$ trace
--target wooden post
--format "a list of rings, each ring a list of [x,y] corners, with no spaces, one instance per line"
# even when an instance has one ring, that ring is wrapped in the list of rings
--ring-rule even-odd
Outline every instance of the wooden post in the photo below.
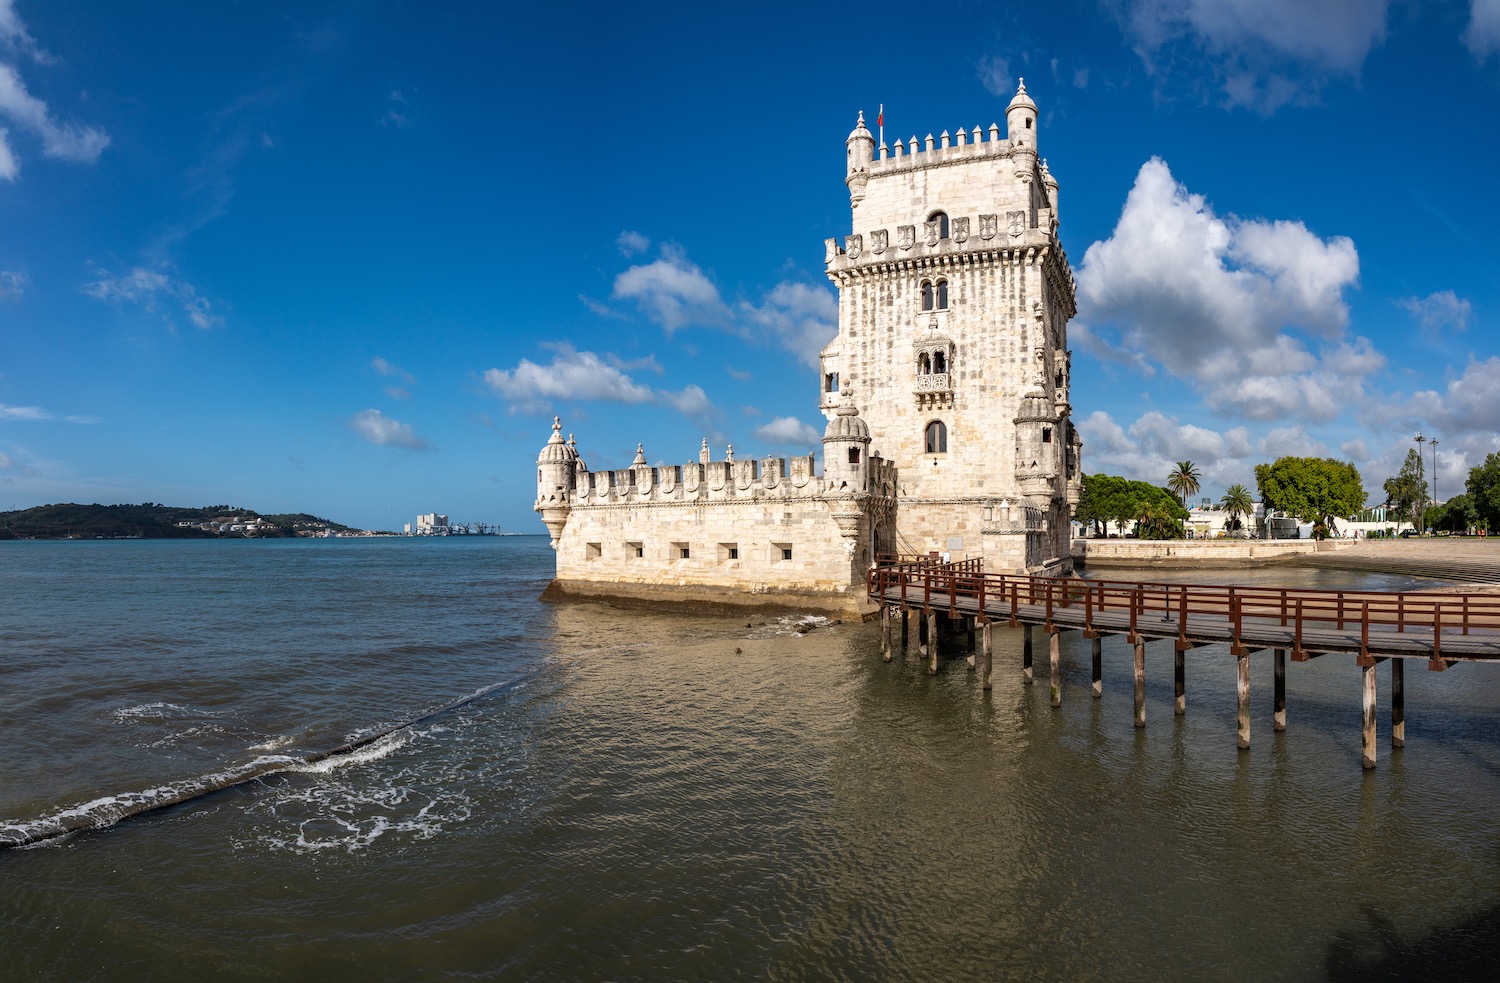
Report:
[[[1185,714],[1185,650],[1176,649],[1174,655],[1174,714],[1179,715]]]
[[[1396,748],[1403,748],[1405,743],[1404,730],[1404,669],[1405,659],[1393,658],[1391,662],[1391,747]]]
[[[1136,728],[1143,728],[1145,724],[1145,640],[1138,640],[1134,646],[1134,723]]]
[[[1060,637],[1060,632],[1052,632],[1049,638],[1050,684],[1050,699],[1052,707],[1059,707],[1061,703]]]
[[[917,613],[917,644],[919,656],[925,657],[928,652],[928,622],[925,613],[919,610]]]
[[[1274,680],[1273,729],[1277,732],[1284,732],[1286,725],[1286,694],[1285,690],[1287,650],[1278,648],[1274,652]]]
[[[965,616],[967,635],[967,666],[969,670],[974,670],[977,665],[975,639],[975,616]]]
[[[909,610],[903,608],[901,612],[901,644],[904,653],[908,649],[909,641]]]
[[[1375,664],[1372,660],[1370,665],[1362,667],[1362,692],[1363,715],[1362,738],[1362,765],[1364,769],[1373,769],[1376,765],[1376,685]]]
[[[930,610],[927,615],[928,628],[927,632],[928,636],[929,674],[934,675],[938,672],[938,652],[937,615],[935,610]]]
[[[1032,627],[1029,623],[1023,626],[1023,683],[1029,685],[1033,683],[1033,670]]]
[[[990,621],[986,618],[982,626],[983,678],[983,689],[987,691],[992,689],[992,675],[993,665],[991,627]]]
[[[1092,641],[1092,691],[1094,698],[1100,698],[1102,694],[1102,639],[1096,636]]]
[[[891,618],[891,609],[889,605],[881,605],[881,649],[884,662],[891,662],[893,658]]]
[[[1247,649],[1237,655],[1237,692],[1238,714],[1237,741],[1239,749],[1244,750],[1250,748],[1250,716],[1249,712],[1250,694],[1249,653]]]

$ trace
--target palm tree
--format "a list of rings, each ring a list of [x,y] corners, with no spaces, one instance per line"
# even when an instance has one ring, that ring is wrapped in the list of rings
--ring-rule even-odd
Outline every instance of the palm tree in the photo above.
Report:
[[[1253,514],[1254,504],[1251,494],[1242,484],[1234,484],[1228,488],[1220,503],[1221,508],[1229,513],[1232,524],[1237,524],[1240,516],[1247,516]]]
[[[1167,479],[1167,488],[1176,494],[1186,507],[1186,502],[1189,497],[1198,493],[1200,489],[1200,480],[1201,474],[1191,460],[1176,462],[1175,467]]]

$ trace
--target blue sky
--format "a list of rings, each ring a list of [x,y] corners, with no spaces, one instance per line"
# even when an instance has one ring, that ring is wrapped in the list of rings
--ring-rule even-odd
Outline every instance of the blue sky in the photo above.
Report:
[[[241,505],[265,512],[307,511],[358,526],[394,529],[427,510],[533,532],[534,460],[558,413],[593,468],[627,466],[641,440],[654,464],[695,460],[701,437],[745,455],[807,453],[820,433],[813,354],[834,332],[836,298],[821,269],[823,239],[851,232],[842,147],[857,114],[885,105],[887,141],[998,122],[1020,75],[1040,108],[1039,145],[1061,187],[1061,236],[1079,282],[1072,393],[1086,469],[1163,482],[1173,460],[1194,459],[1212,498],[1283,453],[1352,459],[1373,491],[1398,468],[1416,430],[1438,436],[1439,494],[1446,498],[1499,442],[1500,198],[1500,0],[1104,0],[1025,5],[492,5],[372,3],[0,3],[0,510],[63,501]]]

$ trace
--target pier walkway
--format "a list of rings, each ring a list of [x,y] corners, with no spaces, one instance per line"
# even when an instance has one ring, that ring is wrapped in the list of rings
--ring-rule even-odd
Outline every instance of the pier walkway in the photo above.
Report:
[[[1238,746],[1249,748],[1249,656],[1270,649],[1275,657],[1274,728],[1285,728],[1285,664],[1331,655],[1351,656],[1363,673],[1363,765],[1370,769],[1376,762],[1376,667],[1384,661],[1391,664],[1392,747],[1404,747],[1404,672],[1406,660],[1419,659],[1432,671],[1442,671],[1461,662],[1500,662],[1500,594],[1335,591],[1051,578],[983,573],[978,559],[945,564],[923,559],[901,560],[886,558],[868,572],[867,595],[881,607],[882,651],[887,662],[893,657],[892,622],[899,614],[903,646],[908,641],[908,613],[919,611],[919,643],[933,673],[937,670],[938,617],[966,624],[971,652],[976,626],[981,630],[984,689],[992,686],[991,624],[1024,628],[1022,677],[1032,682],[1032,627],[1042,627],[1050,637],[1051,704],[1061,705],[1060,634],[1077,630],[1092,641],[1094,696],[1101,694],[1101,638],[1121,634],[1134,646],[1135,723],[1144,727],[1144,659],[1147,642],[1171,641],[1175,655],[1175,713],[1185,713],[1185,653],[1204,645],[1227,644],[1237,661]]]

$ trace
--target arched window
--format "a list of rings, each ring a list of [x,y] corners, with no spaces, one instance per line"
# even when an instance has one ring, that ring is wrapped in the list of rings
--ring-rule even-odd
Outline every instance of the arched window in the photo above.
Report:
[[[930,454],[946,453],[946,425],[941,421],[935,420],[928,424],[925,431],[924,452]]]
[[[949,307],[948,292],[948,281],[940,279],[937,283],[937,300],[936,307],[940,310],[945,310]]]
[[[919,353],[918,366],[918,373],[921,375],[927,375],[932,372],[932,368],[929,354],[926,352]]]
[[[921,309],[925,311],[933,310],[934,300],[933,282],[924,280],[921,285]]]
[[[937,211],[930,215],[928,219],[929,222],[935,221],[939,223],[939,239],[945,239],[949,238],[949,220],[947,214],[941,211]]]
[[[933,372],[937,374],[942,374],[947,372],[946,356],[943,352],[939,351],[933,354]]]

